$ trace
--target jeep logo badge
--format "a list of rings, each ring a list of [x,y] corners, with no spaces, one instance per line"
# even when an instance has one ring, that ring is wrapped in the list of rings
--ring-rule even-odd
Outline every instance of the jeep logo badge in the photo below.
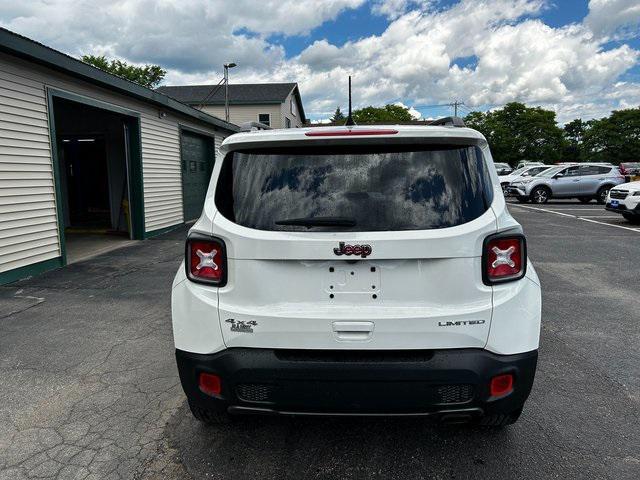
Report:
[[[335,255],[340,256],[344,255],[349,256],[353,255],[360,256],[364,259],[372,253],[372,248],[369,244],[359,245],[350,245],[343,242],[339,242],[339,246],[333,249]]]

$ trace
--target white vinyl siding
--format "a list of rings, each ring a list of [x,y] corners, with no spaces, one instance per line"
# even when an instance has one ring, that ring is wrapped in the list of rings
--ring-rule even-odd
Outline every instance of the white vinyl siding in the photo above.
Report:
[[[284,125],[282,117],[282,104],[257,104],[255,105],[230,105],[230,121],[237,125],[249,122],[254,122],[258,121],[258,114],[270,114],[271,118],[271,128],[283,128]],[[224,119],[224,105],[219,106],[215,105],[206,105],[200,109],[204,112]]]
[[[223,133],[204,124],[169,111],[163,112],[165,118],[160,118],[161,108],[93,85],[33,63],[0,53],[0,273],[54,258],[60,257],[53,165],[51,155],[47,109],[47,86],[127,109],[140,115],[145,219],[145,232],[181,224],[183,219],[179,124],[195,128],[214,136],[217,148],[228,131]]]
[[[288,119],[290,123],[290,128],[297,128],[303,126],[303,120],[300,116],[298,110],[294,93],[293,94],[293,90],[288,96],[286,100],[282,104],[281,109],[279,113],[282,118],[282,122],[283,128],[286,124]]]
[[[6,68],[0,68],[0,273],[55,258],[60,256],[53,170],[50,149],[46,98],[44,86],[24,75]]]
[[[177,123],[158,118],[154,118],[148,115],[141,115],[141,125],[145,222],[145,231],[152,231],[167,227],[183,222],[183,215],[180,146],[180,135]]]

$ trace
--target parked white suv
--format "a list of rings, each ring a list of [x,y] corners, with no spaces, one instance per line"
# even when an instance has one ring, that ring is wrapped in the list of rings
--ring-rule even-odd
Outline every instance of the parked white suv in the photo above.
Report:
[[[640,181],[636,181],[616,186],[611,189],[607,198],[605,208],[610,211],[621,214],[626,219],[632,223],[636,224],[640,224]]]
[[[520,225],[509,215],[487,143],[478,131],[456,126],[392,126],[388,127],[322,127],[238,133],[227,138],[220,149],[224,158],[216,163],[201,217],[188,233],[184,262],[175,278],[172,291],[172,313],[177,362],[181,381],[194,417],[206,422],[227,421],[230,414],[369,415],[426,415],[443,422],[470,422],[500,426],[516,421],[532,387],[536,367],[541,315],[540,282],[526,255],[526,242]]]

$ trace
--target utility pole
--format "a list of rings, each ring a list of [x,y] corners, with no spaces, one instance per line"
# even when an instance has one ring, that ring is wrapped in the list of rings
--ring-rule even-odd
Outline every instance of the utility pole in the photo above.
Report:
[[[229,123],[229,79],[228,72],[229,68],[232,68],[236,66],[236,63],[230,62],[232,63],[224,64],[224,73],[225,95],[225,121]]]
[[[455,100],[455,101],[447,105],[454,108],[454,116],[458,117],[458,107],[466,104],[457,100]]]

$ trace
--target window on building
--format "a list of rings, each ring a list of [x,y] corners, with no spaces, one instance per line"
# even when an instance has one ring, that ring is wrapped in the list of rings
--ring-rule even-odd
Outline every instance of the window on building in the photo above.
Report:
[[[268,126],[270,126],[270,114],[266,113],[261,113],[259,114],[258,115],[258,121]]]
[[[291,128],[291,120],[287,117],[285,117],[285,128]]]
[[[291,98],[290,101],[290,111],[292,115],[296,116],[296,112],[295,103],[293,98]]]

